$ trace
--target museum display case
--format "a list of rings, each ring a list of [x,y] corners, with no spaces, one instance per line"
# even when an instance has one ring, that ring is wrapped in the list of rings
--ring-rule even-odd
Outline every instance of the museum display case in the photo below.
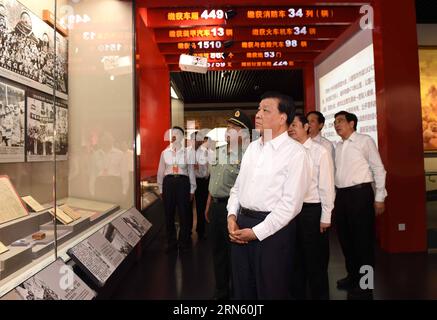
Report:
[[[0,0],[0,233],[0,297],[38,299],[52,291],[60,299],[94,298],[95,294],[87,290],[66,293],[58,288],[47,291],[44,287],[59,286],[60,281],[46,278],[51,274],[58,278],[60,273],[46,271],[76,263],[101,287],[114,270],[135,246],[150,227],[150,223],[135,208],[135,122],[133,1],[108,0],[48,0],[42,1],[20,0]],[[77,276],[72,278],[73,286],[86,287]]]

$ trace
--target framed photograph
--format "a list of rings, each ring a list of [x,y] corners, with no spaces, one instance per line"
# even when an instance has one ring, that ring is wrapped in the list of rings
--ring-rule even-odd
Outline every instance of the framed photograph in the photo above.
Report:
[[[419,47],[419,54],[420,76],[421,95],[422,115],[423,140],[424,142],[424,152],[429,155],[437,155],[437,46],[433,47]]]

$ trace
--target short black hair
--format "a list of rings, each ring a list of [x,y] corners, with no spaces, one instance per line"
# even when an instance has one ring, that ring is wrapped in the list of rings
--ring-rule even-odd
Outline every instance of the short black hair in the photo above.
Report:
[[[344,115],[347,121],[348,122],[354,121],[354,130],[356,131],[357,129],[358,119],[356,115],[352,113],[350,113],[346,111],[342,110],[342,111],[336,113],[334,117],[335,119],[338,116]]]
[[[304,127],[304,125],[309,123],[309,122],[306,116],[302,113],[299,112],[295,114],[295,118],[298,118],[300,122],[301,122],[303,127]],[[307,130],[307,135],[309,132],[309,127]]]
[[[323,124],[325,123],[325,119],[324,115],[321,112],[317,111],[311,111],[306,114],[307,119],[309,115],[314,114],[317,116],[318,122],[319,124]]]
[[[184,128],[183,130],[181,127],[177,126],[173,126],[172,129],[173,130],[177,130],[181,131],[184,136],[185,134]]]
[[[307,117],[302,113],[296,113],[295,115],[295,119],[297,117],[302,124],[303,125],[307,124],[309,123]]]
[[[281,93],[273,91],[269,91],[267,92],[266,92],[261,96],[261,100],[269,98],[275,98],[279,100],[278,109],[280,113],[285,113],[287,116],[287,124],[288,126],[293,122],[296,111],[296,110],[293,98],[287,95],[285,95]]]

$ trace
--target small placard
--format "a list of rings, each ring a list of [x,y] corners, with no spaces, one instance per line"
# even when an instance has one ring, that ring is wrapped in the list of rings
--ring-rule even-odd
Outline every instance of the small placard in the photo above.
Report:
[[[9,250],[1,241],[0,244],[0,254],[1,254],[5,252],[9,251]]]
[[[31,196],[24,196],[26,197],[22,197],[22,199],[33,211],[38,212],[45,210],[45,208]]]
[[[72,218],[68,215],[61,209],[58,207],[56,210],[56,217],[61,223],[65,225],[70,223],[74,221],[73,218]],[[54,217],[54,209],[50,209],[49,211]]]
[[[75,221],[80,219],[81,217],[81,215],[73,209],[67,205],[63,205],[59,207],[63,212],[69,216]]]

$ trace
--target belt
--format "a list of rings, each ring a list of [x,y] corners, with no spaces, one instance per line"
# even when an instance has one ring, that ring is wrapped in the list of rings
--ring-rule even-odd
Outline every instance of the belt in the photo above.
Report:
[[[271,211],[258,211],[252,210],[242,207],[240,213],[245,216],[249,217],[258,218],[264,219],[270,212]]]
[[[229,199],[229,197],[223,197],[219,198],[215,197],[212,197],[212,201],[215,203],[227,203]]]
[[[321,203],[303,203],[303,208],[306,207],[321,207]]]
[[[169,174],[164,177],[167,177],[177,178],[180,177],[188,177],[187,175],[179,174]]]
[[[367,182],[369,183],[363,183],[348,187],[342,188],[340,188],[336,187],[336,190],[340,191],[344,191],[356,189],[361,189],[366,188],[371,186],[371,182]]]

